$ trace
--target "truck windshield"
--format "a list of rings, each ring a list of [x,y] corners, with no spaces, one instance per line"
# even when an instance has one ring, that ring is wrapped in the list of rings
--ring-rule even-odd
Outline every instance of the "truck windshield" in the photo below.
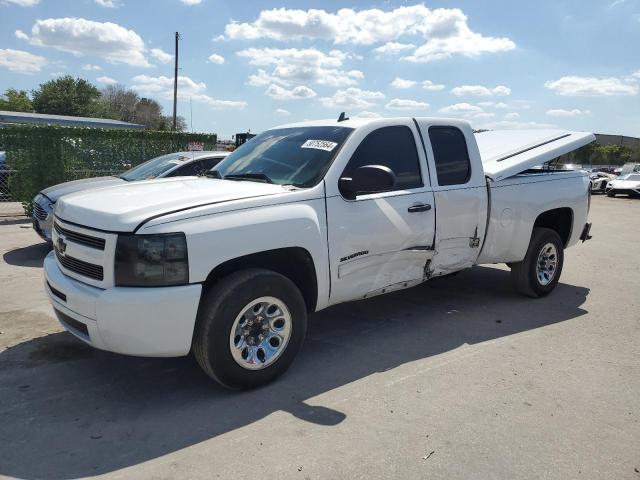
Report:
[[[177,153],[172,153],[160,156],[147,161],[123,173],[120,177],[127,181],[134,181],[157,178],[171,169],[188,161],[193,159],[193,154],[186,152],[181,152]]]
[[[215,167],[215,172],[217,177],[239,180],[268,182],[283,185],[293,185],[299,187],[310,187],[318,183],[323,177],[341,146],[353,129],[345,127],[318,126],[319,127],[298,127],[269,130],[255,137],[241,146]]]

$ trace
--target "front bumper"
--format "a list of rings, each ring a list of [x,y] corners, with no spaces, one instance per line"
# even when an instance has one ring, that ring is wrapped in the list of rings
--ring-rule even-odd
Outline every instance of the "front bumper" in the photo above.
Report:
[[[45,288],[58,319],[66,330],[93,347],[117,353],[140,356],[161,357],[187,356],[190,348],[202,287],[198,284],[174,287],[136,288],[118,287],[103,289],[90,286],[66,276],[57,265],[54,255],[51,251],[44,260],[44,278]]]
[[[608,187],[605,191],[607,194],[610,193],[618,195],[640,196],[640,188],[622,188]]]

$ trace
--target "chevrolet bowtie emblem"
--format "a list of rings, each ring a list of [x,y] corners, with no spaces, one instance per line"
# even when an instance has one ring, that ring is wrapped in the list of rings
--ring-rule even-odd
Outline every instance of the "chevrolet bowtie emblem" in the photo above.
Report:
[[[57,249],[60,254],[64,255],[66,251],[67,245],[64,238],[65,237],[59,236],[57,240]]]

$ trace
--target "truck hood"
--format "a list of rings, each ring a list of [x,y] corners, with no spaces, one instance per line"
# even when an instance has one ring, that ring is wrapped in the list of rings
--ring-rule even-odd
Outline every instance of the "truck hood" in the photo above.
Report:
[[[97,177],[72,181],[59,184],[46,188],[40,192],[48,198],[55,204],[61,196],[89,189],[120,184],[125,183],[125,181],[115,176],[106,176],[104,177]]]
[[[56,216],[63,220],[98,229],[117,232],[130,232],[147,219],[160,215],[211,204],[227,202],[287,192],[285,188],[279,185],[245,181],[222,180],[198,177],[178,177],[135,182],[78,192],[61,198],[56,204],[54,212]]]
[[[541,165],[557,157],[570,152],[590,143],[596,139],[592,133],[584,132],[575,132],[563,130],[505,130],[503,131],[488,131],[476,133],[475,135],[486,175],[495,181],[501,180],[518,174],[530,168]]]

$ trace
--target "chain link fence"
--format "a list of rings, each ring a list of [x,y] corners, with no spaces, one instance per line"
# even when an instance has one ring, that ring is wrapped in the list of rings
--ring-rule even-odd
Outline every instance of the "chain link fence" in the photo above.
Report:
[[[16,173],[12,170],[5,169],[0,167],[0,202],[12,202],[16,201],[12,197],[9,188],[9,179],[10,175]]]

